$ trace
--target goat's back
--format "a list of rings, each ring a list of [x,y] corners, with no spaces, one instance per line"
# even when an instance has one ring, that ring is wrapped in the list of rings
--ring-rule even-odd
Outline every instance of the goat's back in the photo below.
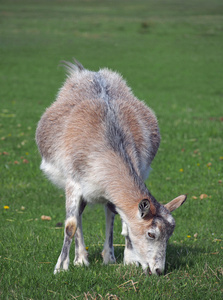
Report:
[[[70,73],[64,85],[59,92],[57,99],[44,113],[38,125],[36,136],[36,140],[41,154],[45,162],[60,166],[60,170],[66,173],[68,169],[65,164],[69,165],[69,172],[77,172],[88,166],[89,155],[93,153],[97,154],[111,150],[117,153],[124,152],[132,162],[137,172],[139,172],[143,179],[147,178],[149,166],[157,151],[160,139],[157,120],[153,112],[142,102],[135,98],[130,89],[120,75],[107,69],[103,69],[98,72],[93,72],[86,70],[76,70],[75,67],[71,67]]]

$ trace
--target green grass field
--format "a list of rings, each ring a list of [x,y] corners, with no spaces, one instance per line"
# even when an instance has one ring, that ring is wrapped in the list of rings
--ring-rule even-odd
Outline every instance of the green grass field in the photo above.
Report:
[[[221,0],[190,0],[186,1],[170,0],[89,1],[61,0],[20,1],[0,0],[0,186],[0,299],[222,299],[223,289],[222,281],[223,269],[223,215],[222,211],[223,191],[223,20],[223,4]],[[182,193],[189,194],[186,203],[174,213],[176,228],[168,244],[165,275],[158,277],[146,276],[140,267],[123,266],[124,239],[121,235],[121,220],[116,216],[114,239],[117,265],[102,266],[101,252],[105,235],[105,224],[103,206],[86,207],[83,217],[85,242],[89,252],[90,267],[74,267],[71,263],[69,271],[53,276],[53,270],[62,247],[63,237],[63,227],[56,227],[57,222],[63,222],[65,217],[64,195],[45,178],[39,169],[40,157],[34,140],[36,125],[45,108],[51,104],[65,79],[65,71],[59,66],[60,60],[71,60],[75,56],[86,68],[97,70],[101,67],[108,67],[121,73],[139,99],[143,99],[157,113],[162,139],[160,148],[152,165],[153,170],[146,185],[159,202],[165,203]],[[50,222],[41,220],[42,215],[51,216]],[[71,249],[71,262],[74,258],[74,245]]]

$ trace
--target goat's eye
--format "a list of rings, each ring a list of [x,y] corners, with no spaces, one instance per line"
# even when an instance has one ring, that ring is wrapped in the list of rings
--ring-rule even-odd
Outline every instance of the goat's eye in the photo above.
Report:
[[[149,232],[148,231],[148,235],[151,239],[155,239],[155,235]]]

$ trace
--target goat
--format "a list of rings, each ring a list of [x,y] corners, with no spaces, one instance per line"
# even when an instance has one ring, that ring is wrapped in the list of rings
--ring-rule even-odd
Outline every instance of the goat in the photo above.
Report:
[[[87,203],[101,203],[105,205],[106,221],[106,237],[102,254],[104,264],[115,263],[113,243],[113,228],[115,213],[119,214],[122,220],[122,233],[125,237],[124,264],[140,264],[145,272],[149,269],[150,273],[160,275],[164,271],[167,241],[172,234],[175,226],[175,222],[171,212],[183,204],[186,199],[186,195],[181,195],[164,206],[156,201],[147,188],[144,182],[148,176],[151,163],[157,152],[160,141],[160,136],[158,124],[156,117],[152,110],[134,96],[131,90],[120,75],[107,69],[101,69],[97,72],[87,70],[75,59],[75,64],[68,62],[63,62],[69,71],[67,79],[59,92],[56,100],[45,112],[39,122],[36,133],[36,140],[39,151],[42,157],[41,168],[53,183],[65,190],[66,200],[66,215],[63,246],[54,270],[54,275],[61,270],[67,270],[69,265],[69,253],[72,240],[75,236],[75,265],[89,265],[87,252],[85,247],[82,229],[82,214]]]

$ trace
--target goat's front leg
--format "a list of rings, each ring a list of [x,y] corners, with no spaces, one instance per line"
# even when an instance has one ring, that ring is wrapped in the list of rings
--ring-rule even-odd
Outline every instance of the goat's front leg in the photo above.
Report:
[[[80,221],[79,216],[80,208],[82,200],[82,194],[80,185],[71,180],[66,183],[66,190],[65,188],[66,196],[66,217],[64,235],[64,240],[62,249],[56,265],[54,271],[54,275],[62,270],[67,270],[69,266],[69,255],[71,243],[77,229],[80,225],[79,224]]]
[[[102,254],[104,264],[113,263],[117,262],[116,261],[114,253],[113,240],[113,227],[114,223],[115,213],[111,211],[107,205],[105,206],[106,224],[106,237]]]
[[[127,225],[123,220],[122,222],[122,230],[121,234],[125,237],[125,242],[124,259],[124,263],[125,265],[132,264],[136,264],[134,265],[139,266],[139,264],[135,256],[132,243],[130,238],[129,237],[128,229]]]

